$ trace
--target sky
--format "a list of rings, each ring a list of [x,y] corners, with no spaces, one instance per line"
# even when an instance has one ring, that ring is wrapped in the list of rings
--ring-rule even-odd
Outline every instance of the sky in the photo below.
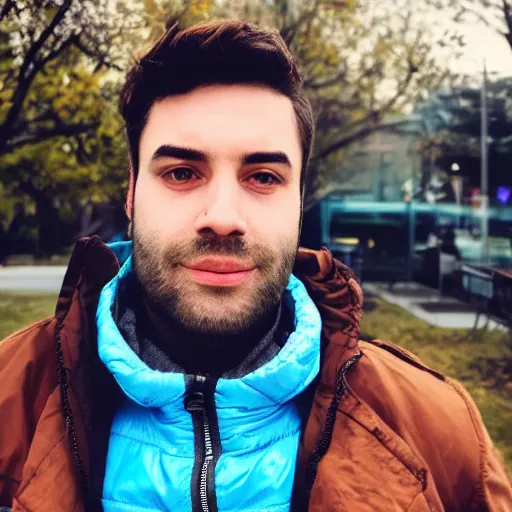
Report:
[[[453,69],[464,74],[481,74],[484,58],[489,74],[503,76],[512,75],[512,51],[504,37],[492,29],[482,24],[467,24],[458,28],[464,35],[466,43],[462,57],[456,61],[451,62]]]
[[[484,59],[490,79],[505,76],[512,76],[512,51],[504,36],[497,31],[506,29],[501,11],[495,16],[490,13],[496,12],[483,9],[484,0],[477,1],[473,2],[475,14],[465,16],[454,22],[457,9],[448,7],[449,1],[445,0],[446,7],[438,8],[432,0],[380,0],[373,4],[374,0],[366,0],[368,7],[366,14],[370,24],[374,15],[381,16],[398,32],[405,22],[410,23],[412,37],[418,31],[431,39],[433,55],[440,63],[449,65],[453,74],[469,78],[465,83],[481,84]],[[461,49],[452,38],[460,34],[466,44]],[[477,15],[495,25],[495,29],[478,19]],[[485,0],[495,2],[498,6],[502,0]],[[439,45],[442,40],[445,44]],[[461,57],[456,55],[462,53]]]

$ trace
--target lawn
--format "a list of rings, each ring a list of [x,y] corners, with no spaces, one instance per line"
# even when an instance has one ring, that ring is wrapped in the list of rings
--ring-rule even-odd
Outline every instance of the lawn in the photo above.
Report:
[[[392,341],[415,353],[429,366],[462,382],[472,395],[480,410],[491,436],[504,456],[508,469],[512,473],[512,344],[506,334],[501,332],[479,332],[473,341],[468,338],[466,330],[434,328],[402,309],[375,298],[367,298],[362,327],[363,337],[376,337]],[[0,339],[29,323],[50,315],[55,311],[56,294],[28,294],[0,292]]]
[[[0,341],[13,332],[32,322],[45,318],[53,314],[56,306],[57,294],[36,294],[24,293],[0,292]]]

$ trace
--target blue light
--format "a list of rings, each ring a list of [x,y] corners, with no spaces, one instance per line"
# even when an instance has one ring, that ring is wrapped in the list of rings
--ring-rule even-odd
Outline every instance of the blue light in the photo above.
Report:
[[[511,194],[512,191],[510,187],[498,187],[497,192],[497,198],[501,204],[508,204],[509,200],[510,200]]]

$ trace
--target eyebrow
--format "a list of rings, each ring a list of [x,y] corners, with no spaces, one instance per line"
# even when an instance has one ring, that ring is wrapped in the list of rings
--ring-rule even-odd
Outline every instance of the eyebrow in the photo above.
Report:
[[[183,147],[179,147],[170,145],[162,145],[154,152],[151,158],[152,161],[159,160],[157,159],[168,157],[186,160],[205,162],[208,160],[208,155],[204,152],[197,150]]]
[[[203,162],[207,162],[209,155],[205,152],[194,149],[169,145],[161,145],[152,155],[151,160],[154,161],[163,158],[175,158],[185,160]],[[289,167],[291,167],[290,161],[287,155],[283,152],[279,151],[273,152],[254,152],[243,155],[242,161],[243,165],[260,164],[273,163],[284,164]]]
[[[257,152],[251,153],[244,155],[242,161],[244,165],[256,164],[275,163],[284,164],[291,168],[290,160],[284,152],[276,151],[278,152]]]

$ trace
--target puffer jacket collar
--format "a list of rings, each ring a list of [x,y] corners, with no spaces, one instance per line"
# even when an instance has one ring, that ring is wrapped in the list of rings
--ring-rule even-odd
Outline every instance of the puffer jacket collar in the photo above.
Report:
[[[264,365],[239,379],[219,379],[218,387],[224,391],[222,398],[229,407],[245,407],[252,401],[247,397],[247,393],[255,395],[253,399],[259,406],[279,404],[283,404],[299,394],[310,384],[318,372],[319,361],[320,329],[321,321],[317,310],[300,281],[292,274],[285,292],[289,300],[294,303],[295,317],[295,331],[291,333],[286,344],[276,357]],[[126,395],[132,400],[145,407],[170,408],[177,402],[183,401],[178,391],[169,393],[169,390],[181,390],[184,376],[171,372],[162,372],[150,369],[129,347],[121,335],[112,315],[112,308],[120,282],[132,272],[132,258],[128,257],[116,277],[106,285],[101,294],[97,312],[98,338],[100,358],[114,376]],[[246,391],[239,393],[229,393],[239,387]],[[123,251],[130,248],[126,242]]]

